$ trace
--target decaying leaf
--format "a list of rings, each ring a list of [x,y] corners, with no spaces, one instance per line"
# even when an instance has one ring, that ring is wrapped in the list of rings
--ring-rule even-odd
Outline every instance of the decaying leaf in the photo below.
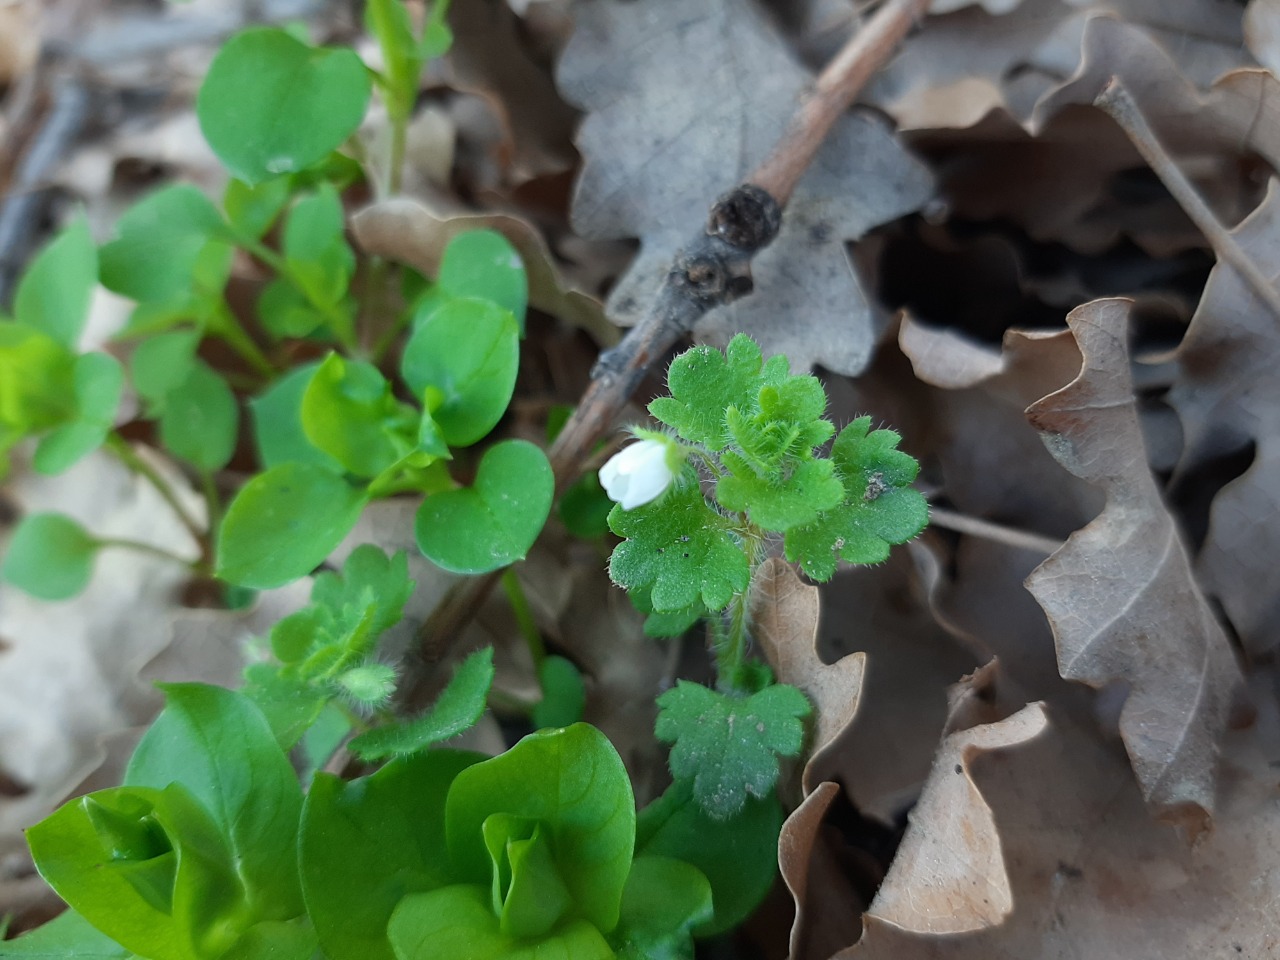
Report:
[[[815,705],[816,720],[803,777],[803,788],[807,793],[815,787],[815,773],[822,768],[823,756],[836,746],[836,740],[857,713],[866,658],[860,653],[850,653],[831,665],[823,662],[816,649],[819,613],[819,588],[802,582],[792,566],[780,558],[771,557],[757,569],[752,587],[752,620],[755,636],[780,682],[799,687]]]
[[[577,6],[575,33],[560,61],[558,79],[564,95],[588,111],[577,140],[586,159],[574,199],[573,218],[577,231],[594,239],[641,238],[641,253],[610,295],[608,315],[625,326],[643,317],[678,249],[701,228],[711,204],[761,162],[780,137],[810,74],[793,60],[776,31],[749,0],[664,0],[644,3],[598,0]],[[918,208],[930,195],[930,180],[924,169],[900,147],[881,119],[855,112],[836,124],[788,205],[779,237],[753,261],[754,295],[706,315],[694,332],[722,346],[738,330],[754,336],[768,353],[786,353],[796,370],[818,362],[837,372],[856,373],[867,363],[874,337],[870,307],[843,248],[875,225]]]
[[[1212,810],[1218,745],[1240,676],[1229,644],[1192,576],[1187,552],[1174,520],[1165,507],[1147,464],[1132,388],[1126,344],[1128,300],[1099,300],[1075,309],[1067,319],[1085,360],[1077,379],[1028,408],[1027,415],[1057,460],[1073,474],[1100,486],[1108,495],[1105,511],[1032,573],[1026,583],[1053,625],[1062,676],[1100,687],[1120,681],[1130,690],[1120,718],[1120,730],[1146,799],[1161,816],[1184,824],[1194,834],[1206,827]]]
[[[1272,559],[1280,554],[1280,533],[1274,521],[1280,506],[1280,390],[1275,369],[1280,357],[1280,321],[1228,263],[1220,261],[1213,270],[1177,357],[1181,375],[1168,397],[1182,420],[1187,438],[1182,470],[1254,443],[1257,455],[1245,473],[1220,490],[1213,503],[1210,527],[1196,567],[1209,591],[1218,597],[1247,650],[1260,657],[1280,644],[1280,596],[1276,591]],[[1280,252],[1280,189],[1273,178],[1264,203],[1233,231],[1238,241],[1268,277],[1276,278]]]
[[[1016,746],[1036,738],[1045,728],[1047,721],[1042,704],[1031,704],[1006,719],[953,733],[941,743],[930,777],[911,815],[910,825],[887,876],[869,910],[869,917],[903,930],[933,935],[962,933],[998,925],[1011,912],[1013,904],[999,832],[992,811],[969,772],[976,755]]]
[[[605,319],[599,302],[587,294],[567,287],[560,276],[542,235],[524,220],[504,214],[448,214],[437,212],[421,202],[405,198],[394,198],[367,208],[352,217],[352,229],[364,252],[404,263],[432,278],[436,275],[444,249],[453,237],[468,230],[491,229],[503,233],[521,255],[529,285],[529,302],[534,307],[588,332],[603,346],[617,342],[617,331]]]
[[[1280,860],[1280,818],[1276,817],[1273,761],[1278,734],[1272,692],[1260,690],[1261,718],[1251,729],[1230,733],[1224,744],[1222,788],[1214,830],[1192,846],[1167,825],[1151,819],[1123,755],[1049,708],[1047,728],[1022,745],[971,758],[967,774],[994,815],[1014,910],[1001,925],[947,937],[905,929],[869,914],[861,942],[836,956],[843,960],[1163,960],[1217,957],[1270,960],[1280,948],[1274,905],[1277,864]]]

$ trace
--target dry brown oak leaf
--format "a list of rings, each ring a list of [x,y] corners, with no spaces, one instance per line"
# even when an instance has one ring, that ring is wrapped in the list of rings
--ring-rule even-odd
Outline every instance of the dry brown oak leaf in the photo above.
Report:
[[[742,180],[771,152],[813,76],[794,59],[780,35],[750,0],[595,0],[575,6],[576,30],[559,63],[558,80],[563,95],[589,112],[577,136],[585,161],[572,204],[574,229],[592,239],[639,238],[642,245],[635,261],[612,292],[606,309],[613,320],[628,327],[644,317],[678,250],[702,229],[713,201]],[[844,247],[878,224],[919,208],[932,194],[928,171],[899,145],[884,119],[865,112],[851,112],[836,123],[787,205],[778,238],[753,261],[755,294],[706,314],[694,330],[699,337],[721,345],[739,330],[759,340],[766,354],[785,353],[796,370],[818,363],[841,374],[856,374],[866,365],[875,337],[872,312]]]
[[[1180,471],[1255,443],[1257,454],[1247,470],[1220,490],[1213,501],[1208,532],[1196,564],[1207,590],[1218,597],[1247,651],[1259,657],[1280,645],[1280,593],[1276,587],[1275,562],[1280,553],[1280,381],[1280,321],[1230,265],[1220,260],[1211,273],[1198,307],[1177,354],[1181,374],[1168,397],[1184,423],[1186,450]],[[1280,191],[1273,179],[1264,203],[1233,231],[1238,243],[1274,282],[1280,273]]]
[[[1085,359],[1077,379],[1029,407],[1027,415],[1051,452],[1068,471],[1103,488],[1107,498],[1104,512],[1031,573],[1025,584],[1045,611],[1053,629],[1062,676],[1099,688],[1122,682],[1130,690],[1120,716],[1120,732],[1144,796],[1158,816],[1183,824],[1193,835],[1207,827],[1213,806],[1218,747],[1240,676],[1230,646],[1192,575],[1187,551],[1148,467],[1132,386],[1126,340],[1130,300],[1104,299],[1079,306],[1066,319]]]

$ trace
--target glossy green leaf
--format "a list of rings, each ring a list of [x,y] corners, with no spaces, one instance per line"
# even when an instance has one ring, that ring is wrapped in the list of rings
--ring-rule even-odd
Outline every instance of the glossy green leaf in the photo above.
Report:
[[[239,406],[229,386],[214,370],[202,361],[196,360],[186,379],[166,394],[164,409],[159,422],[160,439],[165,449],[203,471],[211,473],[227,465],[235,451],[239,430]]]
[[[713,892],[714,917],[695,928],[696,936],[710,936],[728,931],[746,919],[768,893],[777,871],[778,837],[784,815],[775,793],[760,799],[748,798],[739,814],[720,821],[707,815],[693,797],[693,782],[685,780],[673,783],[663,795],[639,812],[637,827],[637,860],[655,855],[680,859],[697,867],[707,877]]]
[[[340,473],[343,467],[332,457],[318,449],[307,440],[302,424],[301,409],[303,397],[320,362],[314,362],[299,366],[277,380],[260,396],[250,401],[249,406],[254,428],[254,440],[261,464],[266,470],[290,462],[326,467],[333,473]]]
[[[236,872],[258,919],[287,920],[303,912],[295,849],[303,796],[293,770],[260,710],[245,695],[210,684],[163,684],[167,705],[137,746],[124,778],[129,785],[160,787],[175,782],[184,785],[211,814],[228,839],[236,864]]]
[[[37,513],[24,516],[13,532],[0,571],[0,577],[35,597],[45,600],[67,599],[81,592],[91,579],[98,542],[77,522],[60,513]]]
[[[534,707],[531,718],[535,726],[539,728],[567,726],[581,720],[586,700],[585,684],[581,673],[572,662],[562,657],[553,655],[544,658],[538,668],[538,677],[542,692],[542,700]]]
[[[713,612],[724,608],[736,593],[746,590],[750,577],[749,563],[733,531],[732,522],[708,506],[688,467],[684,479],[660,500],[625,511],[617,505],[608,517],[612,532],[626,539],[614,549],[609,568],[611,579],[628,590],[649,589],[652,606],[655,612],[683,611],[700,602]]]
[[[216,576],[231,583],[262,589],[283,585],[309,573],[326,558],[354,526],[367,500],[365,493],[321,466],[288,462],[272,468],[249,481],[234,497],[221,524],[218,541]]]
[[[283,250],[292,277],[315,302],[333,306],[339,304],[345,295],[355,267],[355,256],[344,236],[345,225],[343,208],[337,192],[331,184],[324,183],[313,193],[300,198],[289,213],[283,233]]]
[[[528,294],[528,285],[523,264],[519,254],[504,235],[491,230],[484,229],[462,232],[450,240],[443,254],[437,279],[440,288],[453,298],[471,297],[491,301],[511,312],[523,334]]]
[[[316,934],[306,918],[292,921],[263,921],[249,928],[220,960],[314,960],[318,945]]]
[[[134,387],[138,393],[147,403],[149,412],[154,415],[161,411],[166,397],[189,377],[196,364],[196,351],[202,338],[199,330],[178,330],[149,337],[137,344],[130,361],[130,370]]]
[[[225,228],[219,212],[199,189],[190,185],[180,184],[163,188],[145,198],[127,211],[116,224],[116,238],[100,250],[100,278],[106,288],[141,302],[169,301],[189,294],[197,278],[202,289],[218,292],[224,284],[230,268],[231,246],[223,239]]]
[[[692,929],[710,922],[714,913],[712,888],[706,876],[695,866],[682,860],[662,856],[646,855],[635,858],[624,892],[620,924],[611,939],[621,960],[674,960],[693,957]]]
[[[480,885],[461,884],[407,897],[392,915],[388,932],[397,960],[433,960],[444,957],[456,960],[613,960],[614,954],[596,927],[582,920],[570,921],[545,938],[524,941],[503,934],[489,902],[490,893]]]
[[[122,393],[124,376],[120,364],[107,353],[91,352],[77,356],[73,370],[76,420],[58,427],[41,439],[33,459],[33,465],[37,471],[46,474],[58,474],[69,468],[90,452],[100,446],[113,426]]]
[[[693,797],[711,817],[724,820],[742,810],[748,796],[763,798],[773,790],[779,773],[778,757],[798,756],[804,740],[804,719],[813,709],[799,689],[785,685],[773,685],[746,697],[728,695],[682,679],[675,686],[658,697],[659,714],[655,728],[657,739],[673,744],[668,763],[674,778],[693,780]]]
[[[97,251],[84,216],[79,216],[33,259],[19,283],[13,302],[13,319],[45,332],[68,348],[75,349],[83,330],[98,277]]]
[[[846,489],[843,501],[810,524],[786,531],[785,548],[787,560],[798,561],[807,575],[816,580],[827,581],[835,572],[837,556],[851,563],[870,564],[886,560],[891,545],[903,543],[918,535],[928,523],[928,505],[921,493],[909,487],[919,471],[917,460],[897,449],[900,438],[896,432],[885,429],[870,431],[871,417],[862,417],[845,427],[832,445],[831,457]]]
[[[131,960],[135,955],[95,928],[73,909],[67,909],[56,918],[17,938],[0,942],[0,958],[30,958],[34,960]]]
[[[197,116],[206,139],[223,164],[238,178],[250,185],[316,164],[345,141],[362,121],[371,89],[369,75],[358,56],[351,49],[313,48],[282,29],[262,28],[243,31],[224,44],[211,65],[197,97]]]
[[[402,376],[417,398],[427,397],[425,405],[440,427],[449,446],[467,446],[483,438],[500,421],[513,393],[519,361],[518,326],[511,312],[487,300],[466,298],[449,300],[430,314],[414,331],[406,345],[401,363]]]
[[[229,222],[235,232],[254,239],[261,238],[273,225],[288,201],[291,190],[289,178],[284,176],[266,180],[252,186],[234,178],[230,180],[224,193],[223,206]]]
[[[477,754],[433,750],[394,760],[372,775],[348,783],[329,774],[318,774],[304,804],[299,852],[306,905],[328,960],[390,960],[394,956],[388,937],[388,919],[404,895],[434,889],[450,882],[445,846],[444,814],[447,791],[460,771],[484,758]]]
[[[508,440],[491,447],[482,458],[473,487],[436,493],[425,500],[418,511],[415,524],[416,541],[425,556],[446,570],[461,573],[481,573],[509,565],[525,556],[547,520],[554,492],[554,476],[542,450],[526,441]]]
[[[486,819],[482,826],[483,837],[493,865],[492,898],[501,934],[523,940],[546,937],[572,907],[572,897],[559,872],[544,825],[535,820],[496,812]]]
[[[300,416],[304,433],[309,442],[335,459],[349,472],[360,477],[373,477],[399,460],[410,443],[403,434],[412,426],[416,429],[416,416],[392,396],[390,384],[373,365],[362,361],[348,360],[332,352],[316,370],[302,397]]]
[[[433,705],[424,713],[414,718],[376,727],[353,739],[349,746],[356,755],[367,761],[415,753],[432,744],[446,740],[467,730],[477,722],[486,707],[488,693],[494,677],[493,651],[490,646],[469,655],[458,667],[449,683]]]
[[[95,927],[131,951],[153,960],[213,960],[226,951],[252,919],[245,911],[226,841],[208,812],[182,784],[173,783],[162,789],[125,787],[103,790],[72,801],[27,831],[27,839],[38,870],[60,896]]]
[[[559,874],[573,898],[575,916],[581,916],[602,932],[611,931],[618,921],[622,892],[630,867],[635,835],[635,807],[630,781],[619,755],[602,733],[585,723],[530,734],[505,753],[462,771],[450,790],[446,808],[446,826],[450,856],[461,879],[487,885],[490,880],[490,858],[483,839],[483,823],[491,814],[503,813],[539,821],[548,831]]]

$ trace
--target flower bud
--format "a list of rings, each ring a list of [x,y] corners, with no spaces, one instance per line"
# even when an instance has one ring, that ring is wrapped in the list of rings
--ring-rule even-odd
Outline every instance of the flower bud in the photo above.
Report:
[[[655,500],[665,492],[674,480],[674,473],[670,463],[671,443],[660,439],[645,438],[626,446],[607,461],[599,470],[599,479],[607,495],[626,511]]]

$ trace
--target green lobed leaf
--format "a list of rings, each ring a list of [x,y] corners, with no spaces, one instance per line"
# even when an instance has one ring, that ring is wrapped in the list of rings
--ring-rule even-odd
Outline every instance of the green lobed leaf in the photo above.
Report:
[[[213,960],[227,950],[252,919],[245,913],[226,841],[210,815],[186,787],[175,782],[163,788],[117,787],[74,799],[26,832],[35,866],[56,892],[93,926],[128,949],[152,960]]]
[[[525,940],[503,934],[489,902],[490,893],[480,885],[462,884],[406,897],[393,914],[387,930],[398,960],[432,960],[446,956],[453,960],[613,960],[615,955],[596,927],[583,920],[570,921],[545,938]]]
[[[723,458],[729,472],[716,484],[716,497],[719,503],[728,510],[747,513],[752,523],[766,530],[781,532],[813,521],[822,512],[839,504],[844,497],[844,487],[835,474],[834,466],[830,460],[811,459],[798,462],[784,477],[777,479],[759,475],[741,458],[727,452]]]
[[[282,29],[259,28],[243,31],[226,42],[212,62],[198,95],[196,108],[201,129],[214,152],[234,176],[252,185],[284,173],[299,171],[321,161],[353,133],[363,118],[372,87],[368,72],[354,50],[337,48],[313,48]]]
[[[32,513],[23,517],[13,532],[0,572],[0,577],[38,599],[47,600],[62,600],[76,595],[86,587],[91,577],[98,546],[97,541],[78,523],[63,513]]]
[[[659,714],[654,732],[659,740],[673,744],[668,762],[674,778],[693,780],[693,796],[703,810],[716,819],[729,818],[741,811],[749,795],[762,799],[772,791],[779,775],[778,756],[798,756],[805,736],[803,720],[812,710],[810,703],[798,689],[784,685],[770,686],[745,698],[727,695],[684,680],[658,697]]]
[[[337,460],[348,472],[363,478],[373,477],[395,463],[412,444],[406,435],[409,430],[417,428],[417,415],[393,397],[390,384],[373,365],[362,361],[348,360],[332,352],[316,370],[302,397],[300,417],[305,436],[312,445]]]
[[[613,581],[629,591],[648,590],[654,612],[682,611],[701,602],[711,611],[723,610],[735,594],[747,588],[751,571],[741,545],[733,532],[730,521],[709,507],[689,470],[662,499],[630,510],[616,506],[608,516],[612,532],[626,539],[614,549],[608,570]]]
[[[429,709],[417,717],[373,728],[352,740],[348,747],[360,758],[367,761],[411,754],[461,733],[473,726],[483,713],[494,674],[492,647],[487,647],[471,654],[459,665],[449,683]]]
[[[331,571],[323,571],[315,577],[310,598],[312,603],[328,608],[337,617],[348,609],[363,612],[371,608],[372,615],[369,628],[374,636],[367,643],[370,650],[377,636],[400,621],[404,608],[416,584],[409,576],[407,554],[401,550],[390,556],[373,544],[362,544],[348,556],[339,575]]]
[[[234,454],[239,432],[239,407],[234,394],[224,379],[203,361],[195,359],[186,378],[165,395],[164,408],[159,421],[160,440],[165,449],[204,472],[216,471],[227,465]]]
[[[235,860],[237,876],[257,920],[286,920],[301,914],[303,906],[295,852],[303,797],[294,772],[262,713],[252,701],[240,693],[207,684],[161,684],[167,704],[137,746],[126,771],[125,782],[131,786],[163,787],[174,782],[183,785],[208,810],[226,837]]]
[[[58,427],[41,439],[33,459],[33,465],[38,472],[51,475],[63,472],[102,444],[113,425],[122,394],[124,376],[120,363],[106,353],[91,352],[77,356],[73,370],[76,419]]]
[[[489,300],[462,298],[446,301],[417,326],[405,347],[401,362],[402,376],[416,397],[424,399],[424,405],[441,429],[445,441],[452,446],[467,446],[483,438],[500,420],[512,397],[519,363],[519,334],[514,314]]]
[[[254,429],[255,444],[262,467],[268,469],[292,462],[327,468],[334,473],[340,473],[343,467],[336,459],[312,445],[304,432],[301,416],[303,398],[315,372],[321,364],[314,362],[297,367],[277,380],[263,393],[249,403]]]
[[[189,296],[193,283],[198,279],[203,290],[220,291],[229,273],[232,248],[223,238],[226,229],[218,211],[199,189],[191,185],[179,184],[160,189],[133,206],[117,221],[115,233],[117,238],[103,246],[99,254],[101,281],[108,289],[140,302],[163,302]]]
[[[646,636],[657,638],[669,638],[682,636],[709,613],[700,598],[695,602],[687,607],[677,610],[659,613],[654,611],[650,590],[638,589],[629,592],[629,596],[636,609],[647,615],[643,628]]]
[[[845,427],[832,445],[831,456],[845,487],[844,501],[809,524],[787,530],[785,537],[786,559],[799,563],[807,576],[820,581],[828,580],[835,572],[837,556],[851,563],[879,563],[887,558],[891,545],[903,543],[919,534],[928,523],[928,505],[923,496],[909,486],[918,473],[918,463],[909,455],[896,449],[901,437],[896,432],[886,429],[870,431],[870,417],[862,417]]]
[[[663,795],[639,812],[637,824],[637,859],[657,855],[679,859],[698,867],[712,885],[714,916],[694,929],[695,936],[706,937],[729,931],[747,918],[767,895],[777,871],[778,838],[784,814],[775,792],[759,799],[749,797],[740,812],[729,819],[714,819],[704,812],[694,798],[692,780],[675,781]]]
[[[543,698],[535,705],[531,715],[532,723],[538,728],[567,726],[582,719],[586,698],[586,691],[582,674],[572,662],[562,657],[552,655],[544,658],[538,667],[538,676]]]
[[[482,457],[473,486],[429,495],[417,512],[414,534],[423,554],[443,569],[459,573],[481,573],[504,567],[524,557],[542,529],[550,510],[554,493],[554,477],[545,455],[537,446],[521,440],[507,440],[494,445]]]
[[[54,919],[33,930],[14,939],[0,942],[0,958],[29,958],[43,960],[130,960],[137,956],[94,927],[73,909],[67,909]]]
[[[634,859],[623,897],[621,920],[611,939],[621,960],[693,960],[692,929],[710,922],[714,914],[712,888],[706,876],[694,865],[683,860],[645,854]]]
[[[487,886],[491,878],[491,861],[483,839],[483,824],[492,814],[503,813],[538,821],[547,831],[559,874],[575,904],[571,916],[580,917],[602,932],[613,930],[619,916],[622,893],[631,864],[635,832],[635,806],[630,781],[619,755],[601,732],[581,722],[565,728],[540,731],[525,737],[507,752],[462,771],[450,789],[446,807],[446,829],[449,851],[458,879]]]
[[[352,529],[367,501],[367,495],[327,469],[310,464],[285,462],[251,479],[231,501],[219,530],[215,576],[232,584],[263,589],[282,585],[307,574],[319,565]]]
[[[655,399],[649,406],[651,415],[675,429],[685,441],[704,445],[715,452],[723,449],[729,441],[725,423],[725,411],[731,406],[746,409],[755,408],[761,386],[784,379],[787,375],[786,357],[776,356],[764,363],[760,348],[751,338],[739,333],[732,339],[723,353],[710,346],[698,346],[680,355],[672,363],[667,377],[671,396]]]
[[[528,294],[528,285],[523,264],[519,254],[504,235],[492,230],[482,229],[466,231],[457,235],[450,240],[442,256],[437,282],[440,288],[452,298],[477,298],[491,301],[509,311],[516,320],[519,331],[523,336]]]
[[[394,955],[388,937],[388,922],[397,904],[408,894],[435,889],[450,882],[445,835],[445,800],[450,786],[461,770],[483,759],[482,755],[442,750],[416,754],[391,761],[374,774],[349,782],[328,774],[318,774],[304,804],[299,849],[304,898],[328,960],[390,960]]]
[[[82,215],[76,218],[36,255],[20,280],[13,302],[13,316],[16,321],[42,331],[70,349],[76,349],[87,318],[98,275],[97,249],[90,234],[86,218]]]

